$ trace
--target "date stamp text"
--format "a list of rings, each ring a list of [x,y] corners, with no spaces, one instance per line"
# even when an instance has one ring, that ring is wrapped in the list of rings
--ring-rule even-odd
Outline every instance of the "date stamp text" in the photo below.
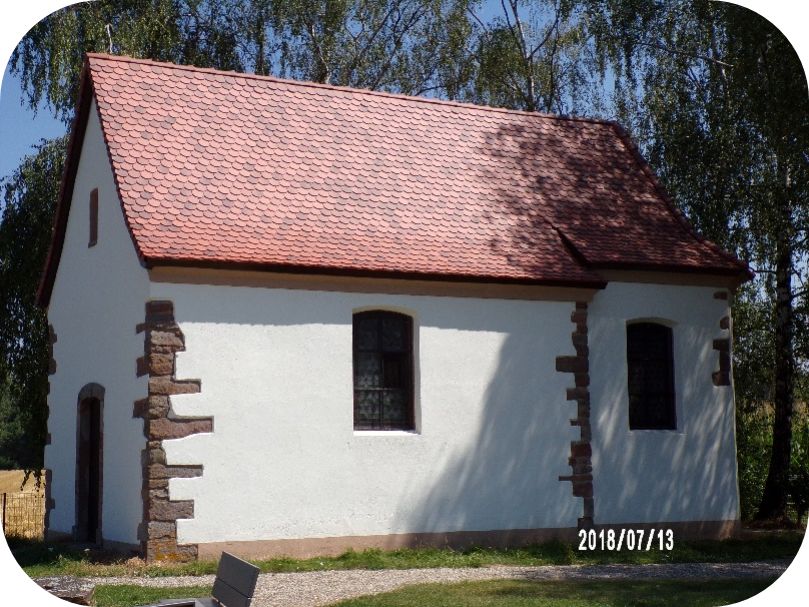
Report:
[[[674,534],[672,529],[635,529],[621,528],[623,529],[591,530],[580,529],[578,533],[579,540],[578,551],[619,551],[623,549],[634,551],[649,551],[653,550],[670,551],[674,549]]]

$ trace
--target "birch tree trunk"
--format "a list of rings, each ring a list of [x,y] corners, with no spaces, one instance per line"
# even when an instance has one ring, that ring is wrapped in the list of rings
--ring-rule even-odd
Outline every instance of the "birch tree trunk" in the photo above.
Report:
[[[794,350],[794,318],[792,285],[793,263],[793,252],[788,227],[781,230],[778,237],[776,265],[775,334],[775,387],[774,402],[775,414],[771,457],[769,470],[761,503],[756,518],[760,520],[785,518],[789,488],[789,478],[792,432],[792,419],[794,404],[795,361]]]

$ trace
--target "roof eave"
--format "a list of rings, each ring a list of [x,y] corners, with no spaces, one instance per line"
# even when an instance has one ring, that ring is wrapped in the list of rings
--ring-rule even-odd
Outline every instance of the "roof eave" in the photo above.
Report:
[[[736,260],[736,264],[730,264],[722,266],[701,265],[697,266],[690,266],[674,264],[669,264],[626,262],[611,262],[596,264],[592,266],[595,270],[605,271],[609,270],[647,272],[657,272],[662,273],[707,276],[714,276],[730,280],[735,288],[752,279],[756,276],[745,263]]]
[[[344,267],[309,266],[231,261],[221,261],[190,259],[149,257],[144,261],[147,269],[162,267],[177,267],[268,272],[295,274],[340,276],[412,280],[479,283],[526,285],[533,285],[551,287],[598,289],[606,289],[607,281],[598,277],[583,279],[538,279],[496,276],[413,272],[385,270],[368,270]]]

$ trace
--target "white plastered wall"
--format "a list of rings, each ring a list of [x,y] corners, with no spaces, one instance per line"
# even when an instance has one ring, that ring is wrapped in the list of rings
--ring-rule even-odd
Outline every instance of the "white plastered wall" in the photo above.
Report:
[[[720,288],[673,285],[635,284],[611,282],[604,291],[597,293],[590,307],[589,324],[592,440],[596,523],[735,520],[739,517],[734,427],[734,404],[732,386],[713,386],[712,372],[719,369],[718,354],[713,348],[713,339],[728,337],[728,332],[719,328],[720,319],[730,314],[728,302],[712,297]],[[673,327],[673,336],[677,429],[673,431],[629,430],[626,349],[626,323],[638,319],[658,320]]]
[[[136,378],[136,359],[143,354],[143,335],[136,335],[136,325],[144,320],[144,303],[148,296],[148,274],[140,265],[123,218],[94,102],[90,112],[75,183],[63,248],[47,316],[57,335],[54,353],[57,369],[50,379],[48,430],[52,441],[45,451],[45,466],[52,470],[52,495],[56,504],[50,515],[50,529],[70,533],[75,522],[75,486],[77,397],[83,385],[94,382],[105,387],[103,418],[104,447],[103,466],[102,530],[104,539],[137,544],[137,528],[142,519],[140,451],[144,448],[143,421],[132,417],[133,403],[147,394],[146,379]],[[89,248],[89,197],[93,188],[99,188],[98,244]]]
[[[568,473],[569,444],[577,435],[569,423],[571,404],[564,399],[571,375],[555,372],[555,356],[574,353],[570,340],[572,303],[418,296],[152,283],[151,298],[173,300],[176,318],[186,338],[186,351],[177,355],[177,378],[201,379],[201,393],[171,397],[176,415],[213,415],[215,432],[163,442],[169,464],[204,464],[202,478],[170,480],[171,499],[194,499],[196,518],[177,521],[180,543],[480,530],[574,527],[582,504],[557,477]],[[370,307],[408,312],[414,317],[418,433],[354,433],[352,383],[352,312]]]

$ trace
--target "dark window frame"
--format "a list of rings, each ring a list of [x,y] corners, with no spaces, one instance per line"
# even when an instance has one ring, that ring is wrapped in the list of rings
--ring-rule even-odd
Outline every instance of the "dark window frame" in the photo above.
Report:
[[[353,426],[355,431],[415,431],[415,381],[413,317],[404,313],[381,309],[354,312],[352,319],[352,364],[353,386]],[[358,386],[359,375],[358,359],[361,354],[376,356],[379,364],[381,387]],[[403,324],[404,349],[400,351],[386,352],[382,346],[384,318]],[[383,419],[383,408],[381,400],[385,392],[398,392],[404,395],[404,415],[401,421]],[[359,419],[359,405],[360,393],[378,392],[380,400],[377,405],[378,416],[375,421],[370,422]],[[376,349],[362,348],[358,336],[358,321],[371,321],[376,323]],[[395,383],[398,379],[399,386],[386,385],[387,382]]]
[[[626,331],[627,365],[628,414],[630,430],[677,430],[677,420],[673,336],[672,326],[656,321],[635,321],[627,324]]]
[[[89,236],[88,247],[92,247],[96,245],[98,241],[98,189],[96,188],[90,192],[89,209]]]

